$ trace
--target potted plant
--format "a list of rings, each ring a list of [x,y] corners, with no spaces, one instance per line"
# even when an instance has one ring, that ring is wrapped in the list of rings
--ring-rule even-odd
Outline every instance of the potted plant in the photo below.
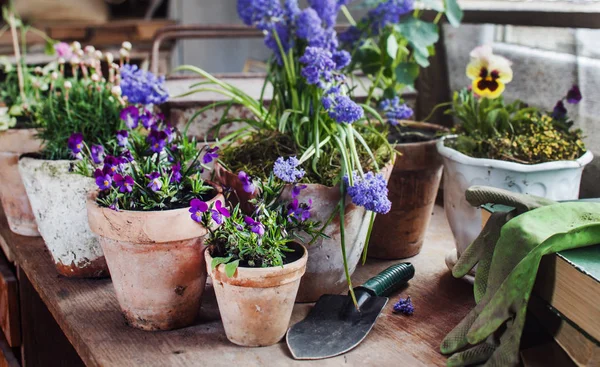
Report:
[[[194,72],[207,79],[188,93],[217,90],[252,112],[254,118],[242,119],[225,117],[216,127],[215,136],[222,125],[237,121],[247,122],[250,128],[242,129],[225,139],[215,178],[226,186],[235,187],[237,180],[235,172],[243,171],[257,179],[264,180],[268,178],[263,167],[271,167],[279,157],[298,157],[294,162],[306,172],[301,183],[308,186],[300,195],[310,195],[314,203],[314,219],[322,223],[326,237],[317,238],[308,248],[308,265],[299,290],[298,301],[316,301],[323,293],[338,293],[346,287],[352,293],[350,278],[364,249],[376,213],[386,214],[391,205],[387,197],[386,181],[394,159],[394,151],[376,126],[381,118],[369,119],[366,114],[378,116],[377,112],[368,106],[356,104],[350,96],[351,90],[343,71],[351,60],[351,55],[338,47],[337,35],[333,27],[339,10],[344,2],[312,2],[312,6],[300,11],[296,1],[287,1],[285,7],[275,0],[264,3],[257,1],[238,1],[238,12],[243,21],[264,31],[266,45],[274,52],[266,81],[274,86],[274,97],[268,106],[234,87],[193,66],[185,66],[178,69]]]
[[[477,236],[481,227],[480,212],[468,204],[464,197],[465,190],[472,185],[485,185],[548,198],[554,200],[572,200],[578,198],[582,170],[593,158],[592,153],[584,147],[581,130],[571,128],[573,123],[568,116],[565,103],[578,104],[582,97],[578,87],[574,86],[565,97],[561,98],[552,112],[546,112],[520,101],[509,103],[504,101],[502,94],[513,75],[510,61],[493,53],[490,46],[482,46],[472,51],[470,63],[467,68],[467,74],[473,81],[471,88],[454,93],[452,107],[448,112],[457,118],[458,122],[451,135],[438,142],[438,150],[444,160],[445,175],[444,184],[444,204],[447,217],[456,240],[458,257]]]
[[[27,236],[39,236],[36,222],[25,189],[18,171],[18,159],[21,154],[40,151],[41,145],[36,136],[35,124],[32,117],[32,112],[40,97],[40,91],[47,90],[49,85],[49,68],[29,67],[26,62],[26,55],[21,53],[19,39],[25,36],[29,29],[47,40],[51,45],[53,41],[42,32],[29,26],[24,26],[20,19],[7,7],[3,7],[3,17],[12,35],[15,64],[5,61],[4,66],[5,77],[0,85],[0,100],[3,107],[0,107],[0,182],[0,198],[10,229],[17,234]]]
[[[88,217],[91,230],[98,235],[110,272],[121,309],[129,325],[145,330],[169,330],[190,325],[196,318],[205,284],[206,270],[204,263],[204,238],[210,228],[196,225],[189,218],[190,203],[200,200],[219,207],[224,203],[222,192],[219,186],[203,181],[200,177],[205,165],[214,159],[206,146],[198,150],[196,143],[171,127],[161,114],[145,109],[151,98],[163,99],[155,93],[162,82],[142,70],[122,70],[124,77],[121,85],[131,104],[122,110],[127,122],[127,129],[117,132],[116,139],[108,142],[102,150],[111,153],[100,160],[87,144],[83,144],[83,158],[75,165],[75,172],[93,178],[99,191],[91,194],[87,200]],[[127,75],[134,72],[139,83],[130,84]]]
[[[113,63],[113,55],[95,50],[92,45],[82,49],[80,44],[74,43],[60,51],[56,64],[59,69],[50,73],[50,85],[48,91],[39,91],[40,101],[33,112],[38,128],[37,137],[42,141],[43,149],[37,154],[22,155],[19,161],[19,170],[41,234],[52,256],[59,274],[72,277],[100,277],[108,275],[106,264],[97,238],[90,230],[87,222],[85,202],[88,192],[95,189],[94,179],[71,174],[73,165],[81,155],[84,138],[97,153],[99,160],[104,154],[99,147],[112,139],[123,124],[120,118],[120,112],[124,102],[121,96],[121,89],[117,84],[119,78],[128,79],[125,75],[120,75],[120,66]],[[102,73],[101,60],[105,60],[109,66],[108,76]]]
[[[420,252],[433,209],[442,173],[442,161],[435,148],[437,140],[446,129],[441,126],[419,122],[405,121],[413,116],[413,111],[402,99],[401,94],[407,87],[412,89],[421,69],[429,67],[429,59],[439,38],[438,23],[444,14],[453,26],[458,27],[463,15],[456,1],[445,1],[438,4],[427,2],[424,6],[433,6],[439,15],[431,22],[421,19],[422,11],[415,9],[414,1],[385,0],[377,2],[358,23],[346,12],[352,26],[340,36],[344,48],[352,53],[352,61],[348,67],[349,75],[357,75],[360,71],[371,81],[367,91],[366,104],[379,109],[389,125],[383,129],[398,154],[388,185],[392,209],[388,215],[376,217],[368,250],[368,256],[384,259],[396,259],[414,256]]]
[[[275,162],[273,170],[266,181],[259,180],[252,182],[244,171],[239,172],[238,179],[244,191],[256,195],[249,202],[254,209],[246,216],[238,204],[231,212],[217,203],[213,205],[199,201],[192,202],[191,218],[209,228],[209,234],[207,239],[208,249],[205,253],[207,268],[211,275],[221,316],[227,337],[233,343],[244,346],[267,346],[279,342],[287,331],[301,278],[305,272],[308,255],[305,247],[298,243],[307,235],[315,237],[321,235],[318,230],[321,224],[310,219],[313,200],[299,202],[300,191],[305,190],[305,185],[295,184],[292,189],[290,200],[285,199],[288,182],[294,183],[302,178],[305,172],[296,167],[294,157],[287,159],[282,157]],[[211,229],[210,223],[219,224],[219,228]]]

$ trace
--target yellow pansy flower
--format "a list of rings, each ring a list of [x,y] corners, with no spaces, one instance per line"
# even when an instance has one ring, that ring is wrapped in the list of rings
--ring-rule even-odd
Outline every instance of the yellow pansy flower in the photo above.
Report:
[[[472,81],[472,89],[479,96],[491,99],[497,98],[503,93],[506,84],[512,81],[513,76],[513,72],[511,68],[511,62],[507,59],[501,56],[493,54],[492,49],[490,45],[486,45],[475,48],[470,54],[471,60],[467,68],[466,74]]]

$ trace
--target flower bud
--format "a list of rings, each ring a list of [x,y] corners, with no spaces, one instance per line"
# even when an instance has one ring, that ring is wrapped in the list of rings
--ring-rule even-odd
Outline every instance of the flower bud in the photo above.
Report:
[[[43,71],[41,67],[40,66],[36,66],[38,67],[35,67],[34,72],[39,75],[42,75],[43,73]]]
[[[122,48],[128,51],[130,51],[132,48],[132,44],[130,42],[126,41],[122,43]]]
[[[61,58],[58,58],[57,62],[61,65],[65,64],[66,62],[66,61],[63,57],[59,57]]]
[[[58,73],[56,72],[52,72],[51,75],[51,79],[53,80],[57,80],[58,78]]]
[[[94,53],[95,58],[99,60],[101,60],[103,56],[103,55],[102,51],[98,50],[97,49]]]
[[[64,83],[64,87],[67,91],[68,90],[72,89],[72,83],[69,81],[65,81]]]
[[[91,80],[94,82],[99,82],[100,80],[100,76],[97,74],[95,73],[91,75]]]
[[[94,53],[95,49],[95,47],[93,46],[90,45],[86,46],[84,50],[85,50],[85,53],[90,54]]]
[[[114,96],[119,97],[121,96],[122,92],[121,87],[117,85],[118,86],[114,86],[111,88],[111,92]]]
[[[70,61],[71,65],[78,65],[80,62],[81,61],[79,57],[77,56],[73,56]]]
[[[39,89],[41,86],[41,84],[39,80],[37,79],[33,79],[32,82],[32,86],[37,89]]]
[[[75,41],[72,44],[72,49],[75,51],[81,50],[81,44],[79,42]]]
[[[105,54],[105,58],[106,60],[109,65],[113,63],[114,59],[114,55],[112,53],[108,52],[106,53]]]
[[[112,63],[111,66],[111,68],[115,70],[119,70],[120,68],[120,66],[118,64],[114,63]]]
[[[84,56],[84,52],[83,50],[80,50],[76,51],[77,56],[81,57],[80,58]]]
[[[122,58],[126,58],[129,57],[129,51],[124,48],[121,48],[119,51],[119,53]]]

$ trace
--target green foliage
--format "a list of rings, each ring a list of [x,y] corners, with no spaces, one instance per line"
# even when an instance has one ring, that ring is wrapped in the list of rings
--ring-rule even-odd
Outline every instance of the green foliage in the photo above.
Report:
[[[507,105],[502,97],[496,99],[478,98],[471,91],[465,89],[454,93],[452,108],[446,112],[459,119],[459,124],[451,131],[459,136],[455,140],[447,141],[447,145],[469,156],[510,161],[526,164],[533,164],[561,160],[571,160],[579,158],[585,151],[581,131],[577,129],[571,130],[572,122],[565,119],[556,119],[534,107],[529,107],[521,101],[516,101]]]

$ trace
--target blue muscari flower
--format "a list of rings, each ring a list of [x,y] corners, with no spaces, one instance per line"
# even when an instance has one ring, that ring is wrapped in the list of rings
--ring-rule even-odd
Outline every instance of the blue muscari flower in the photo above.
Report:
[[[164,77],[156,77],[152,72],[141,70],[135,65],[126,64],[121,67],[121,81],[120,86],[122,91],[122,95],[127,97],[129,103],[134,104],[143,104],[143,105],[164,103],[168,98],[168,93],[165,89],[164,84]]]
[[[332,28],[335,24],[340,7],[346,2],[337,0],[308,0],[310,7],[314,9],[325,24],[327,28]]]
[[[347,191],[352,200],[355,205],[361,206],[370,211],[380,214],[387,214],[391,209],[391,203],[388,197],[388,193],[387,184],[384,177],[381,173],[375,174],[371,172],[366,173],[361,179],[354,171],[353,176],[354,186],[349,186],[349,182],[347,174],[344,178],[344,182],[348,187]]]
[[[285,0],[284,7],[284,13],[285,15],[292,23],[296,16],[300,13],[300,9],[298,4],[298,0]]]
[[[389,0],[379,3],[377,7],[369,11],[367,16],[369,21],[372,26],[372,31],[376,34],[388,24],[394,24],[399,22],[402,15],[412,12],[414,9],[414,0]]]
[[[356,122],[364,117],[364,110],[347,96],[340,93],[340,86],[330,88],[322,99],[322,105],[328,112],[329,116],[339,123],[345,123],[350,124]]]
[[[305,65],[301,72],[302,76],[306,79],[309,84],[317,84],[321,85],[321,81],[329,82],[333,81],[333,72],[336,67],[336,65],[332,58],[333,56],[331,52],[325,49],[313,47],[307,47],[303,56],[298,60]]]
[[[392,99],[386,99],[381,101],[379,107],[384,113],[390,124],[394,126],[398,125],[400,120],[405,120],[409,118],[414,114],[413,110],[409,106],[404,103],[401,103],[400,98],[397,96]]]
[[[414,312],[414,307],[410,296],[409,295],[406,299],[400,298],[400,300],[394,305],[393,309],[395,313],[401,313],[408,316],[412,315]]]
[[[313,38],[309,40],[308,45],[309,47],[313,47],[322,48],[328,50],[332,52],[336,51],[339,46],[339,44],[336,31],[332,28],[328,28],[330,29],[325,29]]]
[[[237,7],[238,14],[245,24],[251,26],[258,26],[259,29],[263,29],[269,25],[274,19],[282,17],[284,12],[282,8],[279,0],[238,0]]]
[[[282,157],[279,157],[274,164],[273,171],[276,177],[286,182],[291,183],[297,182],[299,180],[305,175],[305,170],[296,168],[300,165],[299,160],[295,157],[289,157],[287,160]]]
[[[292,46],[289,30],[288,26],[282,22],[278,22],[269,25],[269,27],[264,29],[266,35],[264,41],[265,45],[276,55],[277,60],[280,66],[282,63],[282,57],[279,46],[273,32],[276,32],[284,52],[287,53]]]
[[[362,31],[358,28],[355,26],[351,26],[344,32],[339,35],[339,39],[344,45],[349,46],[355,46],[362,36]]]
[[[299,38],[309,41],[314,40],[319,38],[323,36],[324,30],[322,26],[322,20],[314,9],[310,8],[305,8],[298,16],[296,22],[296,34]]]
[[[335,62],[337,71],[338,70],[340,70],[349,65],[351,61],[351,57],[350,53],[344,50],[340,50],[342,51],[337,51],[333,52],[333,61]]]

